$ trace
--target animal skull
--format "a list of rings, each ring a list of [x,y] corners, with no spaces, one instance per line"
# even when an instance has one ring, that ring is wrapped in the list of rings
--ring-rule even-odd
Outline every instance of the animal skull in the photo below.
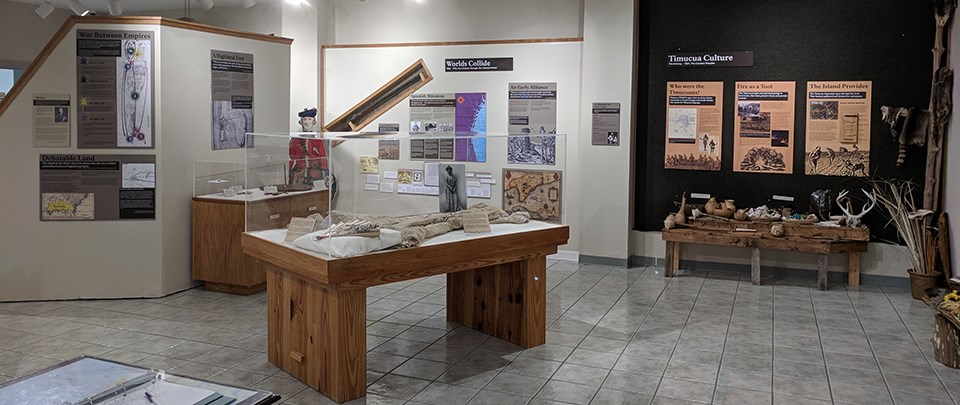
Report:
[[[868,192],[866,190],[860,189],[865,195],[867,200],[862,209],[858,214],[852,214],[851,200],[848,196],[848,191],[844,190],[839,193],[837,200],[837,202],[846,217],[846,224],[850,227],[859,227],[862,225],[861,218],[876,206],[877,200],[876,191]]]

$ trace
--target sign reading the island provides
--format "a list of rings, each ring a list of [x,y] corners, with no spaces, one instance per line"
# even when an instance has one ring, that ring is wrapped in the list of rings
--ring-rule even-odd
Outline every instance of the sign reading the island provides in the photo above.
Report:
[[[749,67],[753,66],[753,51],[729,51],[727,52],[699,52],[671,53],[667,54],[667,67]]]
[[[513,71],[513,57],[497,57],[495,58],[449,58],[445,59],[445,72],[466,72],[489,71]]]

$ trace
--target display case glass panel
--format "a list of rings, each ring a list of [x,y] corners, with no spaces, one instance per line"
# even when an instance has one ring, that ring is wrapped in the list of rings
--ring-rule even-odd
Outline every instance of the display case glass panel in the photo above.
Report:
[[[567,137],[563,134],[479,135],[472,133],[328,133],[249,134],[245,170],[246,231],[253,236],[306,250],[329,259],[362,255],[390,249],[401,249],[559,226],[564,223],[564,204]]]

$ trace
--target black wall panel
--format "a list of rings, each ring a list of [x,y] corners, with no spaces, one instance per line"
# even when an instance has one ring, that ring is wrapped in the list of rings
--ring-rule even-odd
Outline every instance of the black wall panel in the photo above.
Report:
[[[809,193],[821,188],[857,190],[865,184],[863,179],[804,175],[806,81],[822,80],[871,80],[873,84],[871,136],[871,174],[883,178],[911,178],[922,184],[924,148],[912,147],[905,167],[896,167],[897,145],[881,120],[880,105],[927,107],[929,101],[934,31],[933,4],[929,1],[880,0],[873,1],[701,0],[652,0],[641,2],[637,114],[638,119],[635,230],[661,230],[663,220],[683,191],[709,193],[721,199],[735,199],[739,208],[782,203],[770,201],[773,194],[795,197],[794,207],[806,212]],[[733,133],[735,101],[735,81],[797,81],[793,175],[733,173]],[[666,81],[724,81],[724,109],[722,171],[712,172],[663,169]],[[665,65],[668,52],[737,51],[754,51],[754,66],[733,68],[673,68]],[[884,223],[879,208],[864,219],[874,232],[887,239],[896,237],[890,228],[881,232]]]

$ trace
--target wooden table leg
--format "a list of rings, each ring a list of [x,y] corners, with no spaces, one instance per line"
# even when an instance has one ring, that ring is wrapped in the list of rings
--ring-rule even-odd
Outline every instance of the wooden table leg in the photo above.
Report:
[[[324,289],[271,265],[267,265],[268,317],[268,360],[292,376],[337,402],[343,402],[366,396],[366,340],[365,331],[366,289],[346,290]]]
[[[545,257],[541,256],[527,260],[468,270],[447,274],[447,319],[527,348],[534,347],[545,343],[546,265]]]
[[[827,290],[828,260],[828,254],[819,254],[818,259],[818,263],[817,284],[818,290]]]
[[[760,249],[753,247],[751,255],[751,281],[752,285],[760,285]]]
[[[848,259],[848,286],[860,286],[860,252],[850,252]]]
[[[665,242],[664,267],[664,277],[670,277],[674,276],[673,272],[674,248],[674,242],[669,242]]]

